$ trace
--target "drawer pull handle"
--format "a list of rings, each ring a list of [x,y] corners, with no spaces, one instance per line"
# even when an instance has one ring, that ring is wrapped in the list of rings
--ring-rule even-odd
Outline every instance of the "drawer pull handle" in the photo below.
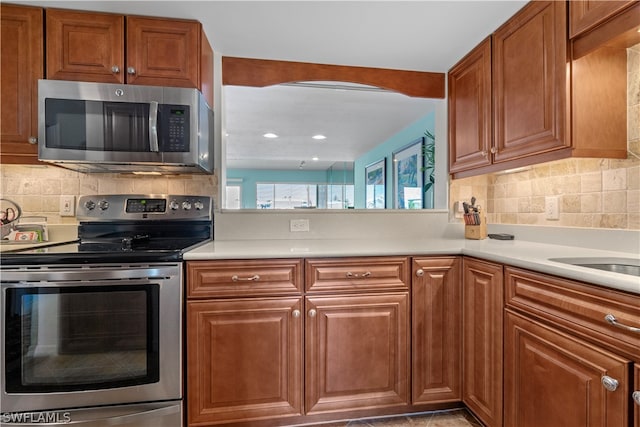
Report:
[[[346,273],[346,277],[349,278],[361,278],[359,277],[365,278],[369,277],[373,274],[372,273],[368,271],[361,274],[349,272]]]
[[[606,376],[602,376],[601,380],[602,384],[606,390],[614,392],[618,387],[619,385],[619,381],[611,377],[604,375]]]
[[[640,328],[625,325],[621,323],[619,323],[613,314],[607,314],[604,318],[606,322],[613,326],[626,330],[631,332],[640,333]]]
[[[632,397],[635,403],[640,406],[640,391],[634,391],[632,395]]]
[[[245,278],[240,278],[239,276],[235,275],[231,278],[233,282],[246,281],[257,281],[261,278],[260,277],[259,275],[255,275]]]

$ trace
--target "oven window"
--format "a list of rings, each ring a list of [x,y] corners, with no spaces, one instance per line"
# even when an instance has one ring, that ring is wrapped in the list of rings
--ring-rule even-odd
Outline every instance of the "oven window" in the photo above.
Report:
[[[47,392],[113,388],[157,382],[159,378],[159,285],[144,285],[12,288],[7,289],[6,333],[7,339],[6,388],[7,392]]]

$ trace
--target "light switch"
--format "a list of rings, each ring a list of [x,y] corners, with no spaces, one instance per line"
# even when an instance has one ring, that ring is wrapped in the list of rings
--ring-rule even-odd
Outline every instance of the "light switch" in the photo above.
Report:
[[[75,195],[61,195],[60,198],[60,208],[59,210],[60,216],[75,216]]]

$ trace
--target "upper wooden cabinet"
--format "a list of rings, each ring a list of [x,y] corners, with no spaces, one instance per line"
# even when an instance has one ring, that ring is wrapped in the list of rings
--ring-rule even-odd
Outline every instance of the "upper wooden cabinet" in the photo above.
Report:
[[[565,2],[548,1],[529,3],[450,70],[449,116],[450,172],[456,177],[475,175],[570,156],[570,141],[568,129],[567,41],[566,32],[567,7]]]
[[[632,2],[631,6],[613,8],[617,14],[569,42],[567,26],[567,3],[576,8],[590,9],[586,6],[574,6],[576,2],[536,1],[528,4],[503,25],[496,32],[461,60],[449,71],[449,132],[450,172],[456,178],[487,173],[569,157],[627,158],[626,101],[626,48],[640,37],[636,30],[640,22],[640,2]],[[610,42],[616,38],[624,40],[615,46]]]
[[[201,89],[209,103],[213,106],[213,52],[199,22],[195,21],[134,16],[125,16],[103,13],[48,9],[46,15],[47,79],[53,79],[160,86],[191,87]]]
[[[0,164],[37,164],[37,80],[43,77],[43,12],[41,8],[19,6],[2,3],[0,7],[1,33],[1,59],[0,66],[2,95],[0,101],[2,116],[0,123]]]
[[[621,1],[612,1],[574,0],[569,2],[569,37],[573,38],[598,25],[605,20],[634,2],[629,0]]]
[[[568,111],[567,62],[568,56],[566,32],[567,2],[545,2],[531,2],[493,34],[493,68],[492,73],[494,112],[494,129],[493,162],[497,163],[570,147],[568,128]]]
[[[492,160],[489,155],[492,148],[491,73],[491,38],[487,38],[448,72],[448,84],[449,96],[448,100],[450,159],[450,173],[490,165]]]

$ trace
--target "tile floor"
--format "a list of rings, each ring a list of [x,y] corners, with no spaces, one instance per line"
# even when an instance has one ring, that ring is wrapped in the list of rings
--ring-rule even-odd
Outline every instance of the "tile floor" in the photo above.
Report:
[[[471,413],[464,409],[453,409],[448,410],[407,415],[376,418],[371,418],[335,423],[322,424],[318,427],[418,427],[484,427]]]

